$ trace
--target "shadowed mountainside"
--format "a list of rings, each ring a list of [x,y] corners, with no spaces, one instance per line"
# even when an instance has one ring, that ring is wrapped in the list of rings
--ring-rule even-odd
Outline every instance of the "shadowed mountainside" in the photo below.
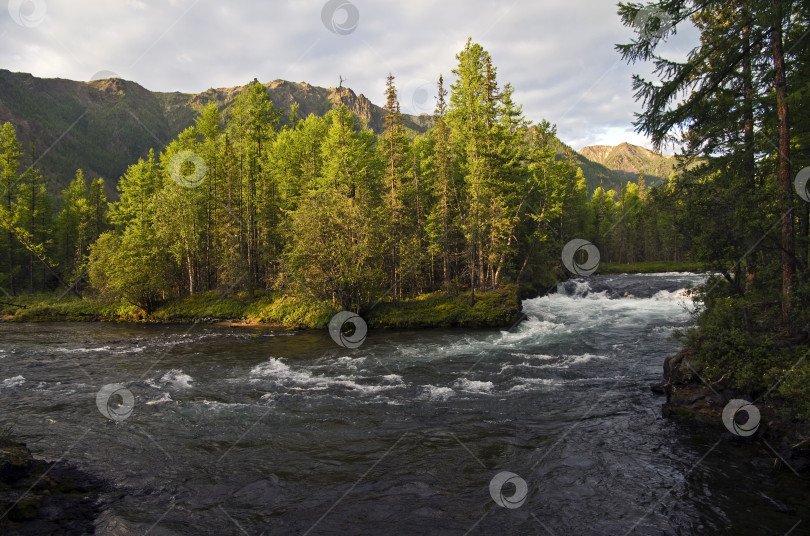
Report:
[[[153,92],[134,82],[113,78],[85,82],[62,79],[37,78],[29,74],[0,70],[0,124],[9,121],[15,126],[25,154],[22,164],[26,168],[33,160],[42,171],[51,192],[56,194],[66,187],[80,167],[88,177],[105,177],[109,194],[115,195],[115,184],[128,166],[147,154],[150,148],[160,149],[193,123],[200,109],[212,101],[225,114],[246,86],[212,89],[196,94],[176,92]],[[676,159],[625,142],[617,146],[589,146],[574,154],[586,178],[590,192],[600,185],[618,190],[629,180],[635,181],[641,173],[648,184],[657,184],[670,175]],[[281,123],[286,123],[290,106],[295,101],[299,106],[298,117],[324,114],[341,101],[337,88],[316,87],[306,83],[277,80],[264,84],[273,105],[282,112]],[[386,111],[362,95],[344,87],[342,101],[375,133],[382,133]],[[433,123],[428,115],[415,116],[403,114],[407,128],[414,133],[426,132]],[[569,147],[560,141],[559,153],[563,158]]]
[[[113,78],[85,82],[60,79],[46,79],[0,69],[0,124],[8,121],[14,124],[25,153],[22,164],[25,168],[34,160],[43,173],[51,191],[57,193],[66,186],[80,167],[90,177],[104,177],[112,194],[115,183],[129,165],[148,153],[150,148],[160,149],[192,123],[202,107],[213,101],[225,114],[246,86],[212,89],[198,94],[153,92],[134,82]],[[282,113],[282,124],[286,121],[290,104],[299,103],[299,116],[322,115],[340,101],[337,89],[316,87],[308,84],[278,80],[264,84],[271,100]],[[386,111],[361,94],[357,95],[350,89],[344,88],[342,100],[368,127],[378,133],[382,131]],[[432,122],[428,116],[406,116],[406,126],[416,132],[425,132]]]

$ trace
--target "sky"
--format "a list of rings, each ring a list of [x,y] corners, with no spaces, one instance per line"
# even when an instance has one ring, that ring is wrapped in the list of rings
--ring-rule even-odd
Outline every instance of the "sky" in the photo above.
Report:
[[[627,43],[634,37],[634,29],[622,26],[613,0],[407,0],[255,0],[5,0],[7,9],[0,13],[0,68],[41,76],[90,81],[106,71],[156,91],[201,92],[211,87],[234,87],[258,79],[263,82],[281,79],[328,87],[337,86],[341,77],[350,88],[379,105],[384,104],[385,77],[393,73],[404,113],[433,113],[436,85],[440,73],[451,83],[457,55],[470,37],[491,53],[500,86],[509,81],[528,121],[547,120],[557,125],[559,138],[576,149],[595,144],[616,145],[625,141],[650,148],[649,140],[633,131],[634,112],[641,112],[641,104],[634,101],[631,74],[650,75],[649,64],[626,65],[614,48],[615,43]],[[683,58],[699,39],[695,29],[680,26],[660,43],[660,50],[673,59]]]

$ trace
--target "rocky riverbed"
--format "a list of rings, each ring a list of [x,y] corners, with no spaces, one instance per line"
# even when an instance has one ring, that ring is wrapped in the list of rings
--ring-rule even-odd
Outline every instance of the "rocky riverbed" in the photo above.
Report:
[[[99,494],[104,488],[104,483],[63,461],[51,462],[34,459],[26,445],[6,438],[0,438],[0,519],[0,535],[6,536],[79,535],[94,534],[94,521],[103,506],[99,501]]]

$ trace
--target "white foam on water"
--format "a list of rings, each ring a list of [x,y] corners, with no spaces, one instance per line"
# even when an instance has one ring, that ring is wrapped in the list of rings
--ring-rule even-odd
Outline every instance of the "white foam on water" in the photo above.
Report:
[[[529,354],[523,353],[525,354],[516,354],[524,358],[536,360],[545,361],[551,360],[560,358],[558,356],[546,354]]]
[[[86,354],[100,352],[105,352],[118,355],[122,354],[137,353],[143,352],[146,348],[143,346],[124,346],[114,347],[107,345],[99,347],[62,348],[59,348],[59,351],[69,354]]]
[[[22,386],[26,380],[22,375],[20,375],[10,378],[4,379],[2,383],[2,388],[10,388]]]
[[[470,380],[466,378],[460,378],[454,382],[453,386],[462,391],[477,393],[487,393],[491,392],[495,385],[490,381],[480,381]]]
[[[500,335],[500,340],[495,343],[500,347],[520,347],[528,340],[548,336],[560,336],[571,333],[571,328],[564,323],[560,322],[556,322],[547,318],[542,318],[528,309],[524,300],[524,313],[528,316],[525,320],[519,324],[517,328],[511,331],[502,331]],[[553,312],[549,312],[544,316],[554,318]]]
[[[359,367],[365,363],[366,359],[365,357],[354,358],[347,356],[343,356],[333,361],[334,364],[347,368],[351,370],[357,371]]]
[[[149,401],[144,404],[149,405],[154,405],[166,403],[170,402],[174,402],[174,400],[173,400],[168,392],[163,392],[161,398]]]
[[[563,356],[565,361],[557,364],[550,364],[547,366],[554,368],[568,368],[573,365],[577,365],[596,360],[604,360],[608,359],[608,356],[585,353],[581,355],[567,355]]]
[[[194,381],[192,377],[182,372],[182,370],[174,369],[167,372],[161,377],[160,381],[166,384],[170,384],[174,387],[180,389],[186,389],[192,387],[191,382]]]
[[[209,409],[218,410],[237,408],[246,407],[253,407],[255,404],[235,403],[230,403],[215,401],[203,400],[198,403]],[[263,400],[266,397],[262,397]]]
[[[524,300],[522,309],[528,318],[511,332],[501,332],[501,345],[522,344],[534,341],[541,344],[551,337],[564,337],[611,327],[638,326],[639,330],[651,323],[687,322],[695,306],[685,289],[674,291],[660,290],[650,298],[626,297],[612,299],[608,297],[606,292],[599,293],[589,292],[588,281],[576,281],[575,295],[571,296],[564,293],[551,294],[536,298]],[[700,276],[689,274],[697,282]]]
[[[653,295],[651,299],[659,301],[671,301],[681,303],[685,306],[691,309],[694,308],[694,304],[691,298],[689,297],[687,289],[681,289],[677,291],[672,291],[662,290]]]
[[[307,390],[323,390],[332,387],[340,387],[366,394],[372,394],[388,390],[400,388],[405,385],[402,377],[396,374],[391,374],[380,377],[384,383],[357,383],[361,378],[354,374],[333,376],[321,375],[314,375],[310,370],[295,370],[277,358],[272,358],[267,361],[252,368],[249,374],[249,381],[253,383],[265,380],[270,380],[289,388],[298,388],[303,387]]]
[[[403,383],[403,377],[397,374],[387,374],[389,375],[382,376],[382,379],[388,382],[397,383]]]
[[[287,381],[299,384],[318,384],[322,383],[322,378],[313,378],[311,372],[307,371],[294,371],[287,365],[277,358],[271,358],[271,359],[252,368],[249,374],[251,380],[266,378],[282,381]]]
[[[605,360],[610,358],[608,356],[587,353],[579,355],[561,355],[557,356],[545,355],[528,356],[529,359],[534,359],[542,362],[538,364],[528,361],[524,361],[520,363],[508,363],[501,366],[500,374],[512,370],[530,370],[534,369],[538,370],[549,369],[567,369],[574,366],[596,360]]]
[[[111,346],[101,346],[103,347],[87,348],[72,348],[74,349],[66,348],[60,348],[61,351],[65,353],[80,353],[103,352],[111,352]]]
[[[172,369],[163,374],[159,379],[147,379],[143,382],[155,389],[162,389],[166,388],[179,389],[187,389],[193,387],[191,383],[195,380],[190,376],[179,369]]]
[[[457,393],[451,388],[432,385],[424,385],[422,386],[423,391],[417,398],[421,400],[440,401],[445,401],[454,396]]]
[[[440,343],[434,341],[421,345],[417,338],[410,344],[404,344],[392,349],[391,359],[395,361],[422,362],[431,362],[462,355],[477,354],[495,346],[482,340],[480,336],[462,335],[455,335]]]
[[[519,383],[508,390],[507,392],[520,392],[541,390],[537,388],[561,385],[564,381],[555,379],[545,378],[516,378]]]

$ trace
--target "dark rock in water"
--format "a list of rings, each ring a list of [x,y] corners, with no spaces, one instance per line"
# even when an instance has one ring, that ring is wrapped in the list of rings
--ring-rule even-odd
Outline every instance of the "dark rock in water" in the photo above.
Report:
[[[13,483],[23,478],[30,473],[33,462],[30,452],[24,444],[19,444],[8,441],[0,441],[0,482],[5,483]]]
[[[734,438],[723,425],[722,414],[725,405],[732,399],[755,400],[757,397],[750,394],[737,392],[729,388],[723,379],[709,385],[702,382],[690,361],[690,355],[686,349],[665,359],[663,389],[667,399],[662,406],[662,414],[665,418],[682,416],[709,424],[717,428],[719,432]],[[785,412],[772,402],[756,404],[761,416],[760,425],[756,433],[749,437],[738,437],[734,439],[753,441],[766,438],[772,446],[768,450],[775,449],[773,461],[773,466],[801,473],[810,471],[810,428],[806,424],[783,418]]]
[[[94,534],[94,522],[100,510],[99,493],[105,488],[101,481],[66,463],[41,461],[34,459],[25,444],[0,438],[0,516],[0,536],[62,535],[66,536]]]
[[[664,381],[663,388],[668,400],[662,407],[662,412],[665,417],[676,415],[688,415],[698,420],[715,424],[722,423],[721,413],[724,406],[731,397],[722,395],[722,386],[711,387],[702,383],[694,372],[689,360],[689,354],[685,350],[665,359],[664,368]]]
[[[664,386],[664,382],[654,382],[656,383],[651,383],[649,387],[652,392],[661,395],[665,395],[666,393]]]

